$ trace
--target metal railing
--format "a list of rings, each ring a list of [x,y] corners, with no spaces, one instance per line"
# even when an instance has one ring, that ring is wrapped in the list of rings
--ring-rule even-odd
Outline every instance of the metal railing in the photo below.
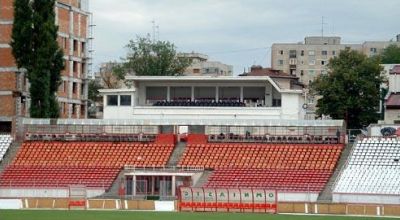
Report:
[[[158,171],[167,172],[201,172],[205,170],[205,167],[203,166],[143,166],[129,165],[125,165],[124,168],[124,170],[129,171],[134,171],[132,172],[139,171],[155,171],[160,172]]]

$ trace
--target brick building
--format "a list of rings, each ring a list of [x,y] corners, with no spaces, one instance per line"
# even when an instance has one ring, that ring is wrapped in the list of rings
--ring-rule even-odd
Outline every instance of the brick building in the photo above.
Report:
[[[63,118],[86,118],[87,112],[87,80],[88,70],[91,64],[91,41],[91,30],[90,32],[91,15],[88,11],[88,0],[58,0],[55,7],[56,17],[56,22],[59,27],[58,41],[60,46],[64,51],[65,68],[62,72],[62,81],[58,93],[58,99],[60,107],[60,116]],[[13,20],[13,0],[0,0],[0,132],[10,132],[15,133],[21,117],[29,117],[29,82],[27,82],[25,74],[17,70],[10,45]]]

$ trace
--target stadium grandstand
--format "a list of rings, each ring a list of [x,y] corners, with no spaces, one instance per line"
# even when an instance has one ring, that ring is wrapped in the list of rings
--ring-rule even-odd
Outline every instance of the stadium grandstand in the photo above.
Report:
[[[76,206],[93,208],[198,211],[245,212],[263,212],[267,213],[288,212],[333,214],[396,215],[400,202],[399,141],[397,137],[358,137],[354,143],[347,144],[346,129],[342,120],[305,120],[304,95],[297,86],[288,81],[263,77],[135,77],[127,78],[134,85],[128,89],[101,90],[104,97],[104,119],[23,119],[24,128],[14,141],[7,135],[0,136],[0,148],[8,150],[0,167],[0,198],[17,200],[23,208],[70,208]]]

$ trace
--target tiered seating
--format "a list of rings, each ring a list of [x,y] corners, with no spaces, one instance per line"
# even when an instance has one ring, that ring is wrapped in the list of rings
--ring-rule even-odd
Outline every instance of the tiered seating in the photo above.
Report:
[[[341,153],[342,145],[323,145],[311,144],[313,145],[299,144],[295,145],[277,144],[272,145],[266,144],[244,144],[231,143],[227,144],[189,144],[187,147],[179,164],[193,166],[203,166],[207,168],[253,168],[276,169],[319,169],[332,170],[335,166],[337,160]]]
[[[43,185],[48,186],[61,186],[84,183],[90,186],[102,186],[109,187],[118,174],[119,170],[125,165],[148,166],[164,166],[167,162],[173,150],[174,146],[173,141],[166,141],[161,143],[162,140],[174,140],[174,138],[165,136],[156,143],[152,143],[148,144],[128,142],[25,142],[13,162],[0,177],[0,185],[7,186],[11,184],[14,186],[28,186],[30,181],[32,185],[39,186]]]
[[[196,101],[180,100],[176,100],[174,101],[158,101],[152,105],[155,106],[180,106],[197,107],[195,106],[204,107],[246,107],[245,103],[235,100],[221,100],[217,102],[218,101],[210,100],[200,100]]]
[[[339,158],[343,145],[301,144],[246,144],[230,143],[228,144],[189,144],[179,164],[179,165],[198,166],[202,166],[209,168],[216,169],[209,179],[209,181],[205,186],[222,187],[268,187],[292,191],[321,191],[332,173]]]
[[[321,191],[332,173],[328,170],[324,171],[317,170],[313,171],[307,170],[298,170],[288,169],[284,170],[270,169],[257,169],[251,168],[249,169],[222,169],[216,170],[210,178],[208,184],[207,182],[206,187],[225,187],[229,188],[234,187],[256,187],[285,190],[290,191]]]
[[[10,135],[0,135],[0,161],[2,161],[5,155],[8,150],[8,149],[11,145],[12,141],[12,139]]]
[[[334,193],[357,193],[380,194],[400,194],[400,141],[396,138],[385,138],[381,139],[375,138],[366,138],[356,143],[352,153],[349,157],[348,163],[340,176],[334,189]]]

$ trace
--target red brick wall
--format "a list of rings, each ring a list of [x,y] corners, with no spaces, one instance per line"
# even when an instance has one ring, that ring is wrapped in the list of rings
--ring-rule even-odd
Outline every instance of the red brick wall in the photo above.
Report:
[[[0,0],[0,19],[8,20],[12,20],[13,18],[13,0]]]
[[[70,70],[70,61],[67,60],[66,59],[64,64],[65,66],[64,70],[62,70],[61,75],[64,76],[69,76]]]
[[[81,15],[80,29],[81,35],[80,37],[85,38],[87,37],[87,23],[88,17],[84,15]]]
[[[75,12],[73,12],[73,23],[74,21],[73,29],[73,33],[75,36],[79,36],[79,13]]]
[[[0,48],[0,67],[15,67],[15,61],[12,55],[12,49],[10,48]]]
[[[65,4],[70,5],[74,7],[78,7],[79,5],[78,0],[59,0],[57,1]]]
[[[14,72],[0,72],[0,92],[1,90],[6,91],[15,91],[16,89],[16,76]]]
[[[11,96],[13,95],[10,95],[6,96],[0,96],[0,104],[1,102],[0,111],[0,115],[2,116],[11,117],[15,116],[15,99]]]
[[[65,9],[61,8],[58,8],[58,19],[59,31],[63,33],[69,34],[69,27],[70,23],[69,18],[69,11]]]
[[[11,42],[11,35],[12,29],[12,25],[0,25],[0,43],[7,43]]]

